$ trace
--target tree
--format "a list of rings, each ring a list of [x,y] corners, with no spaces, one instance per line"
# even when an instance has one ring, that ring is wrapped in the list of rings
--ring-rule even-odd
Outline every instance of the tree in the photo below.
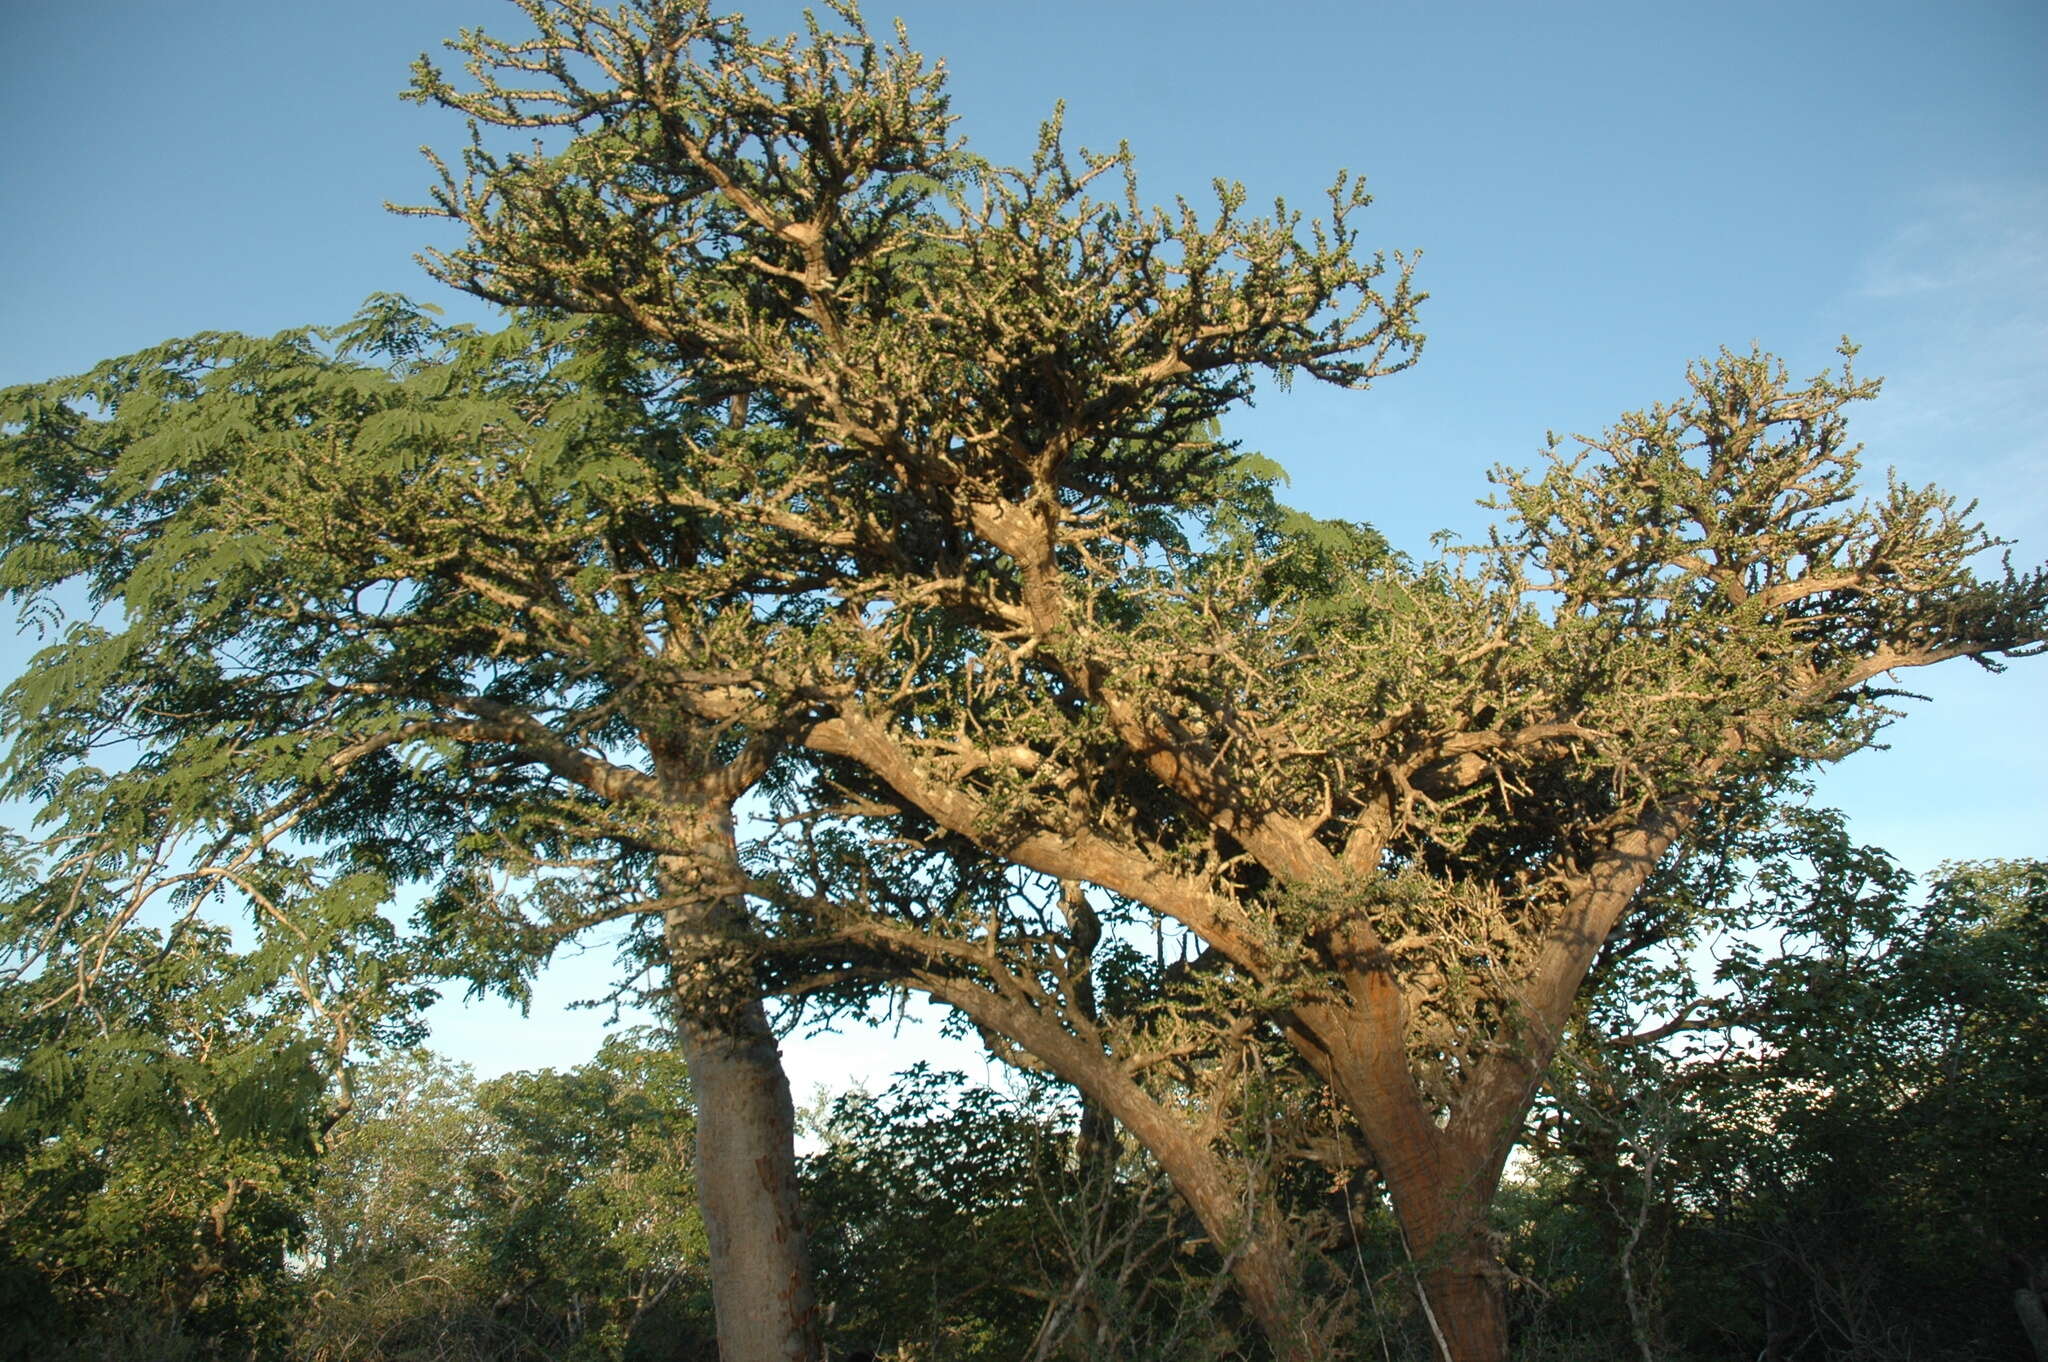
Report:
[[[595,1059],[568,1072],[515,1072],[483,1083],[423,1052],[403,1052],[363,1066],[355,1077],[356,1105],[336,1129],[312,1196],[308,1270],[293,1355],[325,1362],[408,1357],[690,1359],[712,1351],[704,1227],[694,1212],[688,1084],[670,1037],[632,1034],[610,1038]]]
[[[777,427],[591,327],[539,322],[489,336],[437,326],[397,298],[379,298],[349,327],[260,339],[206,335],[105,364],[87,376],[0,393],[0,483],[7,488],[0,587],[42,612],[66,584],[83,584],[93,615],[70,624],[7,695],[7,793],[42,801],[56,901],[117,863],[143,867],[117,931],[151,898],[174,893],[194,913],[240,904],[259,922],[315,937],[374,920],[403,888],[418,894],[426,951],[442,972],[512,991],[557,942],[588,924],[630,914],[657,919],[701,1112],[698,1176],[718,1276],[722,1344],[732,1358],[814,1358],[817,1332],[797,1212],[790,1098],[748,961],[731,806],[773,763],[783,739],[779,701],[732,689],[778,655],[807,668],[809,598],[843,569],[776,528],[787,500],[831,498],[834,484],[792,464]],[[878,516],[848,469],[850,513]],[[111,772],[91,764],[109,746],[127,765]]]
[[[821,1296],[832,1303],[832,1331],[848,1350],[945,1359],[1015,1359],[1242,1356],[1256,1347],[1254,1330],[1219,1298],[1228,1279],[1214,1253],[1190,1253],[1201,1234],[1142,1151],[1128,1145],[1092,1159],[1079,1114],[1043,1080],[1026,1080],[1008,1095],[920,1065],[904,1073],[881,1095],[848,1092],[820,1111],[815,1129],[824,1147],[804,1161],[806,1203],[814,1218]]]
[[[334,902],[325,939],[279,928],[237,943],[224,928],[186,913],[167,922],[131,923],[149,896],[147,865],[113,876],[104,858],[85,874],[55,875],[12,836],[3,849],[7,912],[0,925],[0,1282],[10,1353],[40,1343],[62,1357],[253,1357],[274,1350],[289,1322],[295,1292],[287,1256],[305,1242],[304,1203],[336,1112],[329,1083],[355,1037],[404,1035],[409,997],[380,921],[346,923],[348,909]]]
[[[707,1253],[705,1226],[692,1212],[691,1151],[694,1141],[687,1076],[673,1049],[614,1037],[590,1063],[562,1076],[548,1071],[509,1076],[480,1085],[477,1102],[491,1137],[470,1158],[465,1177],[470,1241],[506,1309],[546,1321],[559,1339],[581,1334],[582,1349],[593,1356],[684,1356],[677,1309],[701,1286]],[[538,1356],[574,1355],[531,1323],[524,1331],[539,1341]]]
[[[1839,828],[1823,826],[1811,870],[1770,885],[1784,928],[1776,952],[1741,944],[1719,970],[1731,1012],[1756,1038],[1701,1069],[1690,1093],[1699,1115],[1678,1150],[1685,1179],[1677,1193],[1724,1207],[1717,1248],[1763,1284],[1765,1351],[1784,1356],[1802,1339],[1828,1356],[1903,1355],[1919,1350],[1981,1355],[2019,1352],[2028,1302],[2048,1268],[2048,1206],[2035,1175],[2048,1094],[2033,1058],[2048,1018],[2048,882],[2038,861],[1943,866],[1920,894],[1882,852],[1852,844]]]
[[[1754,866],[1704,928],[1721,934],[1712,979],[1702,978],[1700,936],[1627,962],[1598,983],[1570,1042],[1571,1062],[1554,1075],[1536,1149],[1560,1195],[1552,1236],[1589,1222],[1602,1240],[1636,1233],[1641,1310],[1636,1332],[1661,1356],[1872,1357],[2009,1355],[2021,1348],[2048,1218],[2034,1175],[2045,1092],[2032,1057],[2048,1007],[2044,962],[2042,865],[2026,861],[1943,866],[1922,891],[1882,850],[1855,845],[1837,815],[1795,810],[1753,849]],[[1594,1300],[1568,1304],[1586,1333],[1604,1332]],[[1592,1254],[1610,1277],[1616,1255]],[[1579,1272],[1578,1294],[1602,1273]]]
[[[1223,186],[1215,219],[1143,210],[1124,155],[1068,157],[1051,125],[1030,168],[996,169],[963,156],[921,59],[869,41],[850,5],[834,6],[848,32],[763,44],[699,4],[650,0],[613,12],[531,0],[531,39],[463,38],[473,87],[464,92],[423,62],[414,90],[489,129],[548,132],[555,141],[500,156],[479,133],[428,209],[465,226],[468,244],[431,260],[438,276],[491,301],[615,318],[712,386],[774,401],[805,460],[860,464],[941,533],[900,537],[828,626],[842,675],[817,687],[805,744],[861,768],[889,793],[864,805],[885,838],[918,826],[1053,880],[1089,884],[1178,922],[1202,942],[1201,970],[1236,993],[1228,1022],[1280,1035],[1356,1119],[1422,1269],[1441,1350],[1457,1359],[1505,1356],[1505,1310],[1483,1220],[1523,1115],[1595,961],[1670,857],[1741,831],[1786,781],[1868,743],[1890,716],[1885,677],[1905,667],[2031,651],[2043,638],[2048,576],[1977,577],[1971,563],[1996,543],[1940,492],[1899,487],[1860,505],[1845,410],[1877,390],[1848,367],[1799,385],[1767,354],[1723,354],[1694,367],[1687,392],[1572,447],[1556,442],[1540,475],[1500,474],[1506,524],[1489,540],[1437,564],[1363,563],[1336,587],[1269,570],[1305,537],[1201,522],[1231,459],[1205,431],[1264,371],[1360,386],[1401,366],[1418,341],[1406,271],[1383,293],[1384,262],[1353,255],[1357,184],[1340,179],[1327,224],[1241,217],[1241,192]],[[956,920],[892,915],[880,895],[847,944],[930,962],[920,982],[1117,1110],[1226,1241],[1248,1233],[1233,1185],[1209,1178],[1213,1134],[1159,1120],[1100,1030],[1062,1005],[1056,942],[1039,916],[969,947]],[[1253,1242],[1238,1268],[1281,1348],[1308,1356],[1279,1243]],[[1123,194],[1100,201],[1090,186],[1121,173]]]
[[[109,800],[207,832],[208,857],[274,862],[298,839],[322,849],[309,868],[433,884],[428,918],[501,980],[549,937],[605,914],[663,914],[702,1113],[702,1193],[726,1338],[749,1357],[813,1352],[789,1175],[768,1178],[770,1215],[740,1215],[756,1166],[786,1170],[788,1106],[757,992],[767,975],[799,993],[898,978],[957,1005],[1005,1052],[1067,1079],[1146,1144],[1199,1217],[1282,1355],[1319,1356],[1336,1337],[1246,1133],[1275,1081],[1327,1083],[1389,1192],[1448,1357],[1503,1356],[1506,1318],[1484,1219],[1516,1130],[1605,942],[1656,933],[1659,901],[1641,891],[1679,855],[1739,838],[1787,781],[1872,739],[1898,668],[2030,650],[2042,639],[2048,578],[1973,573],[1991,539],[1940,493],[1899,488],[1859,506],[1844,410],[1876,389],[1847,370],[1797,386],[1769,356],[1724,354],[1695,368],[1688,392],[1501,484],[1509,520],[1488,542],[1417,567],[1358,529],[1287,516],[1215,424],[1265,374],[1363,386],[1408,364],[1420,342],[1406,266],[1357,251],[1363,188],[1340,177],[1325,222],[1250,217],[1227,185],[1212,216],[1144,209],[1125,156],[1067,155],[1054,122],[1028,168],[987,166],[954,140],[937,72],[834,7],[846,30],[764,43],[700,3],[523,0],[532,38],[463,37],[472,86],[460,91],[423,59],[413,93],[468,114],[479,131],[430,207],[469,233],[434,269],[457,287],[536,314],[499,340],[436,331],[389,302],[332,336],[201,340],[9,396],[8,589],[37,598],[76,576],[129,612],[120,633],[75,630],[15,699],[17,785],[58,801],[64,837],[96,838]],[[1199,948],[1119,998],[1102,915],[1171,920]],[[771,773],[789,802],[791,856],[749,878],[735,848],[732,802]],[[137,772],[79,783],[63,776],[108,736],[147,754]],[[747,889],[780,907],[775,950],[748,919]],[[495,129],[542,139],[500,154]]]
[[[349,1074],[350,1105],[330,1134],[308,1210],[309,1230],[306,1259],[315,1274],[344,1273],[359,1280],[450,1255],[461,1218],[458,1206],[460,1184],[450,1174],[460,1156],[481,1143],[473,1113],[475,1082],[467,1070],[422,1050],[408,1050],[357,1064]]]
[[[1047,476],[1161,534],[1237,474],[1235,454],[1214,439],[1212,420],[1267,367],[1364,385],[1416,344],[1406,276],[1383,295],[1384,262],[1353,260],[1349,218],[1366,200],[1349,180],[1336,187],[1331,235],[1306,243],[1291,219],[1244,221],[1232,196],[1211,228],[1138,210],[1096,209],[1086,191],[1113,160],[1074,172],[1051,133],[1032,169],[1007,172],[968,160],[952,145],[936,77],[908,49],[879,50],[842,9],[855,33],[764,44],[699,5],[648,5],[613,13],[527,5],[538,36],[517,44],[466,36],[477,93],[462,95],[423,62],[415,92],[489,123],[528,129],[592,125],[557,156],[522,153],[500,160],[480,143],[464,155],[472,179],[446,178],[436,203],[472,228],[474,245],[438,261],[442,276],[493,301],[540,308],[608,309],[713,389],[771,402],[802,433],[796,447],[812,468],[859,467],[890,520],[821,521],[815,502],[792,502],[782,525],[829,555],[863,554],[870,566],[824,625],[825,649],[892,665],[891,626],[937,605],[1000,624],[1010,548],[979,517],[992,513],[1025,530]],[[1295,1306],[1270,1247],[1241,1257],[1243,1279],[1276,1329]],[[813,707],[836,706],[840,725],[871,681],[840,668],[807,688]],[[1235,1240],[1238,1196],[1226,1179],[1179,1177],[1184,1192],[1207,1196],[1218,1233]],[[538,70],[561,86],[528,100],[514,92]],[[622,86],[579,85],[585,56]],[[829,746],[839,729],[812,726],[806,740]],[[1190,1160],[1206,1160],[1200,1140],[1180,1138]]]

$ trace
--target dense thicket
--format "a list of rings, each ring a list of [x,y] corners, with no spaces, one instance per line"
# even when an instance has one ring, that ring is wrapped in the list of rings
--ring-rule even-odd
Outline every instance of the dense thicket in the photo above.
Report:
[[[1521,1196],[1531,1215],[1515,1255],[1534,1279],[1554,1283],[1548,1328],[1584,1340],[1589,1353],[1646,1357],[1989,1358],[2026,1356],[2048,1264],[2048,1192],[2037,1172],[2047,1147],[2048,1093],[2038,1055],[2048,1004],[2048,864],[2031,861],[1944,866],[1921,897],[1884,853],[1855,845],[1834,819],[1801,817],[1715,944],[1713,976],[1667,957],[1624,969],[1599,993],[1552,1075],[1549,1099],[1529,1145],[1537,1164]]]

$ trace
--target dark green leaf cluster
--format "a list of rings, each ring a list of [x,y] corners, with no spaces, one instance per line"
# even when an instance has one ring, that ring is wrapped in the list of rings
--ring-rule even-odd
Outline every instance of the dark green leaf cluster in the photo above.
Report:
[[[1793,1342],[1812,1357],[1992,1357],[2025,1349],[2012,1294],[2039,1288],[2048,1213],[2038,1173],[2048,1094],[2037,1058],[2048,1021],[2048,868],[2030,860],[1943,866],[1922,894],[1883,851],[1854,844],[1835,814],[1790,814],[1729,906],[1712,981],[1693,979],[1689,1006],[1628,970],[1602,985],[1585,1028],[1551,1078],[1555,1099],[1533,1145],[1545,1161],[1531,1194],[1548,1199],[1525,1231],[1525,1254],[1575,1254],[1585,1275],[1549,1305],[1553,1325],[1620,1342],[1614,1326],[1633,1318],[1636,1335],[1668,1357],[1707,1357]],[[1634,1256],[1633,1302],[1614,1263],[1624,1245]],[[1696,973],[1673,957],[1672,975]]]

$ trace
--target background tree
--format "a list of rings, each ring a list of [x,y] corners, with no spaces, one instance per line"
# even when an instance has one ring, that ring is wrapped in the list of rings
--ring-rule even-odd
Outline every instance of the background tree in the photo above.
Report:
[[[1725,1208],[1720,1234],[1762,1286],[1764,1347],[1782,1357],[1803,1346],[1828,1356],[1889,1355],[1945,1350],[1959,1356],[2018,1352],[2041,1282],[2048,1213],[2036,1169],[2048,1099],[2032,1056],[2048,1016],[2048,981],[2043,952],[2048,883],[2038,862],[1943,866],[1916,903],[1908,880],[1881,855],[1832,830],[1807,879],[1773,886],[1787,932],[1777,954],[1743,945],[1720,969],[1758,1041],[1705,1068],[1694,1101],[1702,1114],[1680,1152],[1688,1179],[1678,1190],[1701,1202],[1711,1195]]]
[[[819,1113],[816,1128],[824,1147],[805,1161],[806,1198],[816,1223],[821,1296],[832,1304],[831,1336],[845,1350],[933,1359],[1031,1359],[1165,1356],[1194,1358],[1257,1355],[1256,1331],[1218,1299],[1229,1279],[1215,1247],[1202,1242],[1200,1227],[1177,1205],[1157,1169],[1135,1145],[1092,1162],[1079,1113],[1042,1080],[1023,1083],[1007,1095],[917,1065],[880,1094],[847,1093]]]
[[[513,1075],[479,1085],[478,1102],[488,1135],[465,1168],[473,1247],[500,1295],[500,1313],[540,1320],[607,1356],[688,1357],[716,1345],[705,1328],[708,1247],[702,1221],[690,1213],[693,1132],[688,1080],[674,1047],[612,1039],[593,1061],[570,1073]],[[571,1355],[530,1323],[522,1331],[538,1342],[537,1356]]]
[[[1921,894],[1882,850],[1855,845],[1836,816],[1795,811],[1734,890],[1711,980],[1694,967],[1703,938],[1616,969],[1601,985],[1571,1045],[1579,1057],[1555,1079],[1561,1097],[1534,1148],[1545,1160],[1548,1234],[1517,1254],[1527,1273],[1546,1250],[1583,1255],[1568,1297],[1553,1302],[1551,1326],[1617,1345],[1616,1239],[1636,1233],[1645,1317],[1636,1322],[1646,1356],[1709,1357],[1736,1351],[1771,1357],[1992,1357],[2025,1350],[2026,1297],[2036,1290],[2043,1209],[2036,1194],[2040,1092],[2027,1051],[2048,1007],[2040,960],[2041,866],[2027,861],[1944,866]]]
[[[402,1278],[411,1264],[451,1255],[461,1225],[460,1180],[451,1175],[463,1156],[482,1142],[475,1121],[475,1081],[467,1070],[422,1049],[402,1050],[355,1065],[349,1075],[351,1105],[330,1134],[310,1208],[306,1259],[314,1274],[344,1272],[358,1282],[383,1274]]]
[[[408,994],[387,927],[340,885],[295,917],[325,937],[276,923],[238,944],[226,927],[196,915],[201,893],[186,892],[179,915],[140,924],[158,865],[100,856],[85,867],[51,867],[11,838],[6,846],[7,912],[0,920],[0,1285],[7,1351],[63,1357],[240,1357],[269,1355],[283,1344],[297,1296],[288,1258],[305,1244],[307,1199],[337,1107],[329,1086],[355,1038],[408,1035]]]
[[[704,1228],[693,1212],[690,1101],[681,1062],[669,1038],[631,1035],[609,1039],[596,1059],[569,1072],[517,1072],[481,1083],[416,1053],[395,1055],[358,1075],[359,1106],[338,1128],[313,1201],[318,1265],[305,1280],[311,1300],[294,1340],[297,1355],[333,1361],[408,1357],[690,1359],[715,1351]]]

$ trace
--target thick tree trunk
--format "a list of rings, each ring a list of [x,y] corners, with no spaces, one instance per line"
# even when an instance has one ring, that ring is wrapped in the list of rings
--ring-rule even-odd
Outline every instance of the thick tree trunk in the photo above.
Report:
[[[1485,1226],[1493,1179],[1486,1170],[1463,1165],[1440,1140],[1439,1147],[1428,1151],[1374,1148],[1388,1182],[1389,1196],[1416,1268],[1428,1324],[1443,1362],[1505,1362],[1509,1355],[1505,1298],[1500,1271]]]
[[[1409,1067],[1405,1043],[1406,1000],[1390,976],[1376,971],[1360,979],[1357,1009],[1311,1008],[1301,1012],[1325,1045],[1330,1079],[1358,1121],[1383,1179],[1415,1271],[1436,1353],[1446,1362],[1505,1362],[1509,1355],[1503,1281],[1487,1231],[1489,1210],[1511,1142],[1506,1119],[1480,1120],[1476,1129],[1445,1128],[1419,1093]]]
[[[747,922],[729,810],[709,810],[676,829],[692,848],[692,855],[663,857],[659,874],[668,905],[665,920],[681,1037],[697,1105],[696,1182],[700,1209],[707,1231],[720,1362],[822,1362],[822,1345],[796,1177],[793,1104],[777,1045],[754,987],[746,934]]]
[[[702,1024],[685,1015],[679,1023],[697,1105],[696,1190],[708,1237],[720,1362],[818,1362],[820,1346],[806,1242],[800,1218],[793,1146],[793,1107],[776,1044],[759,1003],[754,1003],[737,1027]]]
[[[1477,1248],[1451,1252],[1446,1263],[1423,1273],[1422,1284],[1439,1348],[1448,1362],[1505,1362],[1509,1355],[1505,1301],[1492,1253],[1482,1242]]]

